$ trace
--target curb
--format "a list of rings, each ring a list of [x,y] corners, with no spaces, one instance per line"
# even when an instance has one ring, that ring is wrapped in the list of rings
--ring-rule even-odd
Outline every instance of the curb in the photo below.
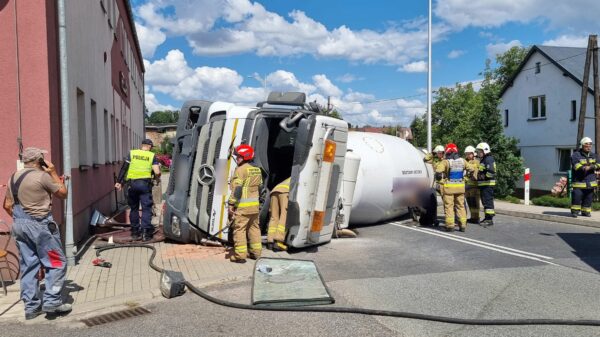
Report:
[[[571,218],[563,216],[550,215],[524,212],[506,210],[495,208],[495,213],[500,214],[517,217],[524,218],[554,222],[562,223],[581,226],[590,227],[600,228],[600,222],[595,221],[581,220],[577,218]]]

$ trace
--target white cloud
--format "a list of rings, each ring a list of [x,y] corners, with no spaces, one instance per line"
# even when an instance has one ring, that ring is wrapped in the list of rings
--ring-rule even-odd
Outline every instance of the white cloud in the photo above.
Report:
[[[360,80],[362,80],[365,78],[357,77],[355,75],[348,73],[347,73],[335,79],[338,81],[344,83],[349,83]]]
[[[415,61],[417,62],[413,62],[402,65],[398,70],[404,72],[415,73],[422,72],[426,72],[428,71],[427,62],[425,61]]]
[[[157,111],[171,110],[172,111],[177,110],[176,108],[171,105],[164,105],[159,103],[155,95],[151,93],[147,92],[145,94],[145,104],[148,111],[150,113]]]
[[[508,22],[514,22],[529,23],[535,21],[547,22],[551,28],[577,28],[597,30],[598,26],[597,14],[600,10],[600,2],[592,0],[550,1],[543,0],[487,0],[483,1],[461,0],[445,0],[437,1],[434,11],[436,15],[457,29],[461,29],[469,26],[484,27],[498,27]]]
[[[138,23],[136,23],[136,30],[142,54],[145,57],[152,57],[157,47],[166,41],[166,35],[160,29],[156,28],[149,28]]]
[[[463,50],[453,50],[449,52],[448,57],[448,58],[453,59],[457,58],[465,54],[467,52]]]
[[[163,59],[159,59],[152,62],[145,60],[145,64],[148,74],[147,80],[146,103],[149,111],[169,109],[175,109],[170,105],[165,105],[158,102],[155,93],[162,93],[179,102],[192,99],[218,100],[253,106],[267,96],[262,84],[263,77],[256,75],[260,81],[253,83],[257,87],[243,86],[245,78],[234,70],[223,67],[201,67],[193,68],[189,66],[183,53],[178,50],[171,50]],[[395,99],[378,101],[373,94],[355,91],[349,89],[345,92],[337,86],[325,74],[316,74],[311,77],[310,82],[304,82],[298,79],[294,73],[283,70],[278,70],[266,75],[267,91],[297,91],[306,93],[309,101],[316,101],[324,107],[327,103],[327,97],[330,96],[333,107],[339,111],[346,120],[354,125],[386,125],[395,124],[409,125],[415,114],[420,114],[425,111],[424,104],[418,100]]]
[[[495,59],[496,55],[501,54],[505,52],[511,48],[515,46],[522,46],[521,42],[518,40],[513,40],[507,43],[499,42],[501,43],[491,44],[491,43],[486,46],[486,49],[488,57],[492,59]]]
[[[285,17],[269,11],[261,4],[247,0],[155,0],[135,8],[137,17],[148,30],[162,32],[170,36],[185,36],[196,55],[229,55],[245,53],[255,53],[261,56],[289,56],[312,55],[319,58],[335,58],[368,64],[378,63],[400,65],[407,64],[426,56],[427,40],[427,21],[421,18],[379,31],[366,29],[354,30],[346,26],[329,29],[300,10],[293,10]],[[451,30],[445,24],[435,24],[432,38],[437,41],[444,38]],[[148,50],[153,50],[161,43],[159,38],[150,39],[150,34],[145,34],[143,43],[148,45]]]
[[[588,41],[588,36],[562,35],[554,39],[545,41],[544,40],[543,45],[551,46],[570,47],[581,47],[586,48]]]
[[[329,80],[325,75],[321,74],[317,75],[316,75],[312,78],[317,88],[326,95],[331,96],[340,96],[342,95],[342,91]]]

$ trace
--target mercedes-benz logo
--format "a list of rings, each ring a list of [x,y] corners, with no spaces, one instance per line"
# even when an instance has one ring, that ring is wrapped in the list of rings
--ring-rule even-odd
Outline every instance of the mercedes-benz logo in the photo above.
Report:
[[[209,185],[213,183],[215,179],[214,176],[214,171],[213,167],[207,164],[204,164],[200,166],[198,173],[198,181],[201,185],[205,186]]]

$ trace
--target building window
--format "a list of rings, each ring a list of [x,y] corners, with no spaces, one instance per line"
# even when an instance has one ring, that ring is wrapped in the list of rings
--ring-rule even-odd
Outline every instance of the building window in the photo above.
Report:
[[[115,117],[114,115],[111,115],[111,127],[110,131],[111,149],[112,154],[109,160],[111,161],[115,161],[117,157],[116,144],[116,137],[117,137],[116,133],[117,133]]]
[[[509,123],[509,110],[507,109],[505,109],[504,114],[504,126],[507,127],[508,127]]]
[[[110,136],[109,121],[108,112],[105,108],[104,111],[103,121],[104,127],[104,163],[108,163],[110,159]]]
[[[571,116],[570,121],[575,121],[577,116],[576,105],[576,100],[572,100],[571,103]]]
[[[86,122],[86,118],[85,97],[84,92],[77,88],[77,112],[78,130],[77,134],[78,138],[78,145],[79,165],[89,165],[88,156],[89,152],[87,149],[87,141]]]
[[[546,118],[546,103],[545,96],[536,96],[534,97],[530,97],[531,114],[531,118],[534,119],[542,119]]]
[[[99,148],[98,133],[98,129],[99,125],[97,117],[97,105],[95,101],[91,99],[91,116],[92,138],[92,158],[93,156],[92,163],[97,165],[99,162],[99,154],[100,150]]]
[[[536,74],[541,72],[541,64],[540,62],[536,62],[535,71]]]
[[[557,149],[558,157],[558,171],[561,173],[565,173],[569,170],[571,169],[571,161],[572,149],[559,149],[561,148]]]

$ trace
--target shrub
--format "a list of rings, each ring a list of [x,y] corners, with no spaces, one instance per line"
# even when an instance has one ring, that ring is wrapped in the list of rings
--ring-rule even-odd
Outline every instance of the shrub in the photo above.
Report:
[[[510,195],[509,195],[505,197],[501,199],[501,200],[509,202],[515,204],[520,204],[521,202],[521,200],[520,199]]]
[[[534,205],[551,207],[566,208],[570,208],[570,198],[563,198],[555,197],[551,195],[545,195],[540,197],[534,198],[531,201]],[[593,210],[600,210],[600,202],[594,202],[592,206]]]

